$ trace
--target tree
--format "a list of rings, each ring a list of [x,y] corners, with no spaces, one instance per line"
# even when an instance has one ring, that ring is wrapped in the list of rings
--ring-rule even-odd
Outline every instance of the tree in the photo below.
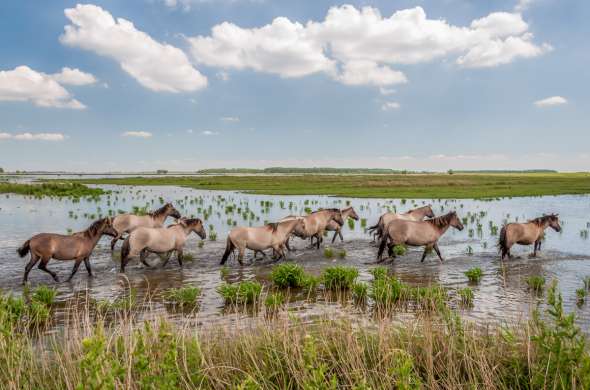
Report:
[[[451,169],[449,169],[448,172],[449,175],[451,175],[455,172]]]
[[[0,169],[0,173],[4,173],[4,170],[1,166]]]

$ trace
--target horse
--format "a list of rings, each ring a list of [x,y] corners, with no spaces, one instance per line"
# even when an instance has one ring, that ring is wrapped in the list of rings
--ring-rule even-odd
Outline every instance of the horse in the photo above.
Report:
[[[331,220],[326,226],[325,231],[333,231],[335,232],[331,241],[331,244],[335,242],[336,237],[340,237],[340,240],[343,241],[343,237],[341,231],[343,224],[340,224],[334,220]],[[349,217],[357,221],[359,220],[359,217],[352,206],[350,206],[341,210],[340,209],[343,221],[346,221]],[[313,237],[311,237],[311,244],[313,247]]]
[[[313,241],[313,237],[317,240],[315,245],[319,250],[320,245],[323,241],[323,235],[326,230],[328,225],[333,222],[341,227],[344,223],[344,219],[341,210],[336,208],[332,208],[328,209],[321,209],[313,212],[305,216],[301,217],[305,219],[305,227],[303,231],[299,233],[295,232],[295,235],[303,239],[310,238],[312,241],[312,246],[314,246]],[[286,244],[287,250],[291,250],[287,240]],[[294,216],[290,216],[283,218],[286,219],[291,218]]]
[[[451,226],[461,231],[464,227],[456,213],[454,211],[444,215],[423,221],[413,221],[401,219],[395,219],[388,224],[382,238],[377,257],[378,263],[383,261],[382,254],[387,245],[389,257],[395,258],[395,254],[393,250],[394,246],[402,244],[412,246],[426,246],[420,262],[424,262],[426,256],[433,247],[442,263],[443,261],[437,242],[438,240],[448,229]]]
[[[432,209],[431,205],[426,205],[409,211],[404,213],[399,213],[389,212],[382,214],[376,224],[368,228],[369,233],[375,231],[373,238],[374,241],[376,236],[381,239],[387,225],[392,221],[396,219],[400,219],[412,221],[421,221],[425,218],[434,218],[435,215]]]
[[[170,216],[176,219],[180,218],[181,216],[171,203],[167,203],[159,209],[142,216],[140,216],[128,213],[116,215],[113,219],[113,227],[118,232],[111,242],[111,250],[114,250],[116,244],[121,238],[124,233],[128,233],[140,227],[149,227],[153,228],[162,227],[167,217]]]
[[[116,236],[117,232],[112,225],[112,218],[108,217],[93,222],[86,230],[67,235],[48,233],[41,233],[34,236],[27,240],[16,252],[23,258],[27,253],[31,252],[31,257],[29,262],[26,266],[23,281],[23,285],[27,283],[29,273],[35,264],[40,260],[38,268],[50,274],[56,282],[59,282],[58,275],[47,268],[47,264],[52,258],[58,260],[75,260],[75,264],[67,281],[71,280],[77,271],[83,260],[89,276],[92,276],[91,265],[90,267],[89,258],[93,250],[102,236],[105,235]]]
[[[304,228],[306,223],[305,218],[292,218],[281,222],[272,223],[259,227],[237,227],[232,229],[229,234],[227,239],[226,248],[220,263],[222,266],[226,262],[229,256],[236,248],[239,250],[238,259],[239,264],[243,266],[243,258],[246,249],[257,251],[263,251],[271,247],[278,256],[275,260],[277,261],[285,257],[284,249],[285,243],[294,230]]]
[[[545,228],[550,227],[557,232],[562,231],[559,222],[558,214],[551,214],[536,218],[524,223],[510,223],[503,226],[500,232],[499,240],[497,245],[503,261],[507,255],[511,259],[510,249],[514,244],[527,245],[534,244],[533,252],[531,256],[536,257],[538,251],[541,247],[541,242],[544,237]]]
[[[120,271],[123,273],[130,257],[139,255],[142,263],[149,267],[146,259],[149,253],[167,254],[168,255],[165,261],[162,265],[163,268],[169,261],[171,252],[176,251],[178,261],[180,266],[182,266],[183,250],[184,245],[190,233],[194,232],[202,239],[206,239],[206,233],[201,220],[197,218],[190,219],[184,218],[180,218],[176,223],[166,227],[140,227],[132,231],[124,241],[121,252],[121,266]]]

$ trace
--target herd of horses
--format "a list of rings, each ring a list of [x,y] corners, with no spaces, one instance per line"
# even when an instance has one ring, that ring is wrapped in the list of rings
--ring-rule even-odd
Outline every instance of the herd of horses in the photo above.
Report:
[[[115,249],[116,243],[122,239],[120,272],[124,271],[130,258],[139,256],[140,262],[149,267],[146,258],[151,253],[166,255],[165,266],[174,251],[182,267],[183,249],[189,234],[193,232],[202,238],[206,239],[206,231],[200,218],[183,218],[170,202],[158,209],[145,215],[124,214],[100,219],[92,223],[86,230],[67,235],[48,233],[37,234],[26,241],[16,252],[22,257],[30,253],[30,260],[25,268],[23,284],[27,282],[29,272],[38,262],[38,268],[50,274],[55,281],[59,281],[57,274],[46,267],[50,259],[75,261],[68,282],[72,279],[83,261],[90,277],[92,272],[89,260],[93,250],[103,235],[112,236],[111,250]],[[304,216],[290,215],[276,222],[257,227],[235,227],[229,233],[221,264],[225,264],[231,254],[238,249],[237,261],[242,265],[246,249],[254,251],[254,260],[259,252],[266,257],[265,250],[272,249],[276,261],[285,258],[285,249],[290,251],[289,240],[292,236],[311,241],[311,246],[319,249],[323,241],[324,233],[334,231],[332,242],[338,237],[343,240],[341,229],[348,218],[360,219],[352,206],[342,209],[320,209]],[[387,212],[380,217],[377,223],[367,229],[379,243],[376,263],[395,258],[395,245],[423,247],[422,263],[430,251],[434,250],[442,263],[443,259],[438,244],[439,238],[451,227],[462,231],[464,227],[455,211],[436,217],[430,205],[426,205],[403,213]],[[561,228],[557,214],[550,214],[521,223],[508,223],[501,228],[498,245],[502,260],[511,256],[510,249],[514,244],[527,245],[534,244],[533,257],[538,253],[546,229],[550,227],[559,233]],[[163,226],[168,217],[175,218],[175,223]],[[389,255],[383,256],[386,247]]]

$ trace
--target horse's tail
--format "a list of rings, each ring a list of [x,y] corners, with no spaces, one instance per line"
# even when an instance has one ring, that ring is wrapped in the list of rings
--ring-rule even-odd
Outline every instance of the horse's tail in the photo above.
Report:
[[[30,240],[27,240],[22,246],[17,249],[17,253],[18,253],[20,257],[24,257],[30,250]]]
[[[125,238],[125,239],[121,249],[121,263],[123,264],[125,260],[126,260],[130,253],[130,235]]]
[[[383,234],[381,238],[381,242],[379,248],[377,257],[378,261],[380,259],[387,244],[388,239],[388,235],[387,234]]]
[[[502,257],[503,258],[505,254],[508,250],[507,245],[507,241],[506,237],[507,233],[507,227],[505,224],[501,229],[498,242],[497,245],[499,253],[501,253]]]
[[[368,230],[369,232],[373,232],[372,231],[379,228],[382,222],[382,216],[380,216],[378,222],[374,225],[369,227]]]
[[[220,263],[221,265],[225,264],[229,256],[233,251],[235,248],[235,246],[231,240],[232,239],[228,236],[226,245],[226,249],[224,253]]]

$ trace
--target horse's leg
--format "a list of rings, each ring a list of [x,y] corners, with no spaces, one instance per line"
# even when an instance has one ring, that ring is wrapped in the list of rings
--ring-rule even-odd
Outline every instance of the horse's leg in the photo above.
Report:
[[[181,268],[183,265],[183,261],[182,263],[183,255],[183,249],[179,249],[175,252],[177,252],[177,259],[180,266]]]
[[[122,234],[118,232],[117,231],[117,236],[112,239],[111,242],[111,251],[114,251],[117,241],[121,238]]]
[[[244,265],[243,260],[245,253],[245,247],[241,246],[240,248],[239,246],[238,260],[239,264],[243,266]]]
[[[341,229],[338,230],[338,234],[339,236],[341,241],[343,241],[343,236],[341,230]]]
[[[47,258],[42,258],[40,264],[39,262],[38,268],[48,273],[53,277],[54,281],[59,282],[59,280],[56,273],[50,270],[46,267],[48,262],[50,261],[51,257]]]
[[[425,247],[421,260],[421,262],[424,262],[425,259],[428,254],[428,253],[431,248],[432,247],[426,246]]]
[[[69,282],[73,277],[78,270],[79,267],[83,260],[83,258],[77,258],[75,261],[75,262],[74,266],[70,275],[66,281]]]
[[[149,252],[147,248],[144,248],[140,253],[140,260],[146,267],[151,268],[151,266],[146,260],[149,255]],[[168,257],[163,265],[164,266],[167,262],[169,258],[169,255]]]
[[[434,242],[433,247],[437,254],[441,262],[444,262],[444,259],[443,259],[441,254],[437,243],[435,243]]]
[[[25,270],[24,276],[22,284],[26,284],[28,279],[28,275],[31,270],[38,261],[39,261],[40,257],[35,254],[31,251],[31,257],[29,263],[26,265]]]
[[[88,275],[92,277],[93,275],[91,269],[90,263],[89,261],[89,257],[85,257],[84,260],[85,268],[87,269]]]
[[[339,229],[337,229],[334,234],[331,242],[332,244],[336,241],[335,240],[339,233]]]
[[[293,251],[296,249],[292,249],[289,244],[290,237],[287,237],[286,242],[285,240],[285,245],[288,251]]]

